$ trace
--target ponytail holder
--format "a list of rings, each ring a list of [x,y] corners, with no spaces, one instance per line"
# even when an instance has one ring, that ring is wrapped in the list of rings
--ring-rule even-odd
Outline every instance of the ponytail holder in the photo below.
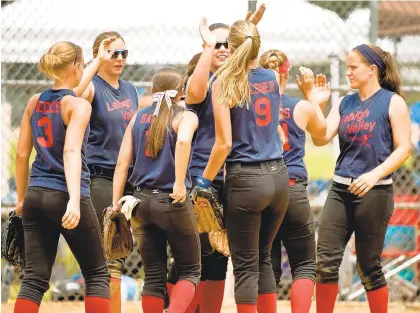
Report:
[[[278,69],[278,73],[282,74],[284,73],[288,73],[288,71],[289,71],[291,67],[289,62],[287,58],[286,60]]]
[[[160,92],[153,94],[152,100],[153,102],[157,102],[156,107],[153,114],[154,116],[158,116],[159,115],[161,104],[164,97],[165,99],[169,110],[171,108],[172,104],[171,98],[175,98],[178,93],[178,91],[174,90],[166,90],[168,91]]]
[[[252,40],[252,36],[248,35],[246,38],[246,39],[251,38]]]

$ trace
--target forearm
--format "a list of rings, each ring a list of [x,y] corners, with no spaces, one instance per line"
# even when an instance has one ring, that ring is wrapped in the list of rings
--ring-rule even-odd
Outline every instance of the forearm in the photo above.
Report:
[[[29,157],[21,157],[17,156],[16,159],[16,181],[17,195],[17,199],[18,203],[23,202],[25,196],[27,191],[29,180]]]
[[[191,148],[191,143],[189,142],[183,142],[177,141],[175,151],[175,183],[184,184],[190,158]]]
[[[208,79],[210,71],[212,55],[213,53],[214,47],[207,46],[203,50],[202,54],[192,75],[191,76],[186,93],[186,102],[188,103],[201,102],[202,98],[204,99],[208,89]]]
[[[82,96],[84,92],[88,86],[94,76],[98,71],[101,64],[99,59],[96,58],[84,69],[82,78],[78,86],[73,89],[77,96]]]
[[[115,207],[116,206],[119,200],[123,197],[124,191],[125,186],[128,178],[128,171],[129,165],[118,163],[115,169],[113,180],[113,186],[112,203]]]
[[[315,146],[324,146],[328,144],[332,139],[332,138],[330,139],[326,136],[320,137],[322,138],[316,138],[318,137],[311,136],[313,142]],[[327,131],[328,133],[328,130]]]
[[[68,192],[71,199],[72,199],[76,202],[80,201],[81,177],[81,170],[82,166],[81,155],[80,151],[76,152],[77,151],[65,151],[63,156],[64,164],[64,169]]]
[[[282,128],[281,125],[278,125],[278,133],[282,144],[284,145],[286,141],[286,138]]]
[[[326,130],[323,136],[315,136],[311,134],[311,137],[313,142],[315,146],[323,146],[331,142],[332,139],[337,135],[338,131],[338,126],[334,126],[334,122],[329,121],[327,117],[326,122]]]
[[[314,114],[315,119],[310,123],[315,126],[311,128],[311,134],[312,138],[323,138],[326,136],[327,132],[327,123],[323,113],[319,105],[314,105],[315,109],[315,116]]]
[[[207,165],[203,173],[203,177],[207,179],[208,180],[213,181],[217,174],[224,164],[227,157],[230,151],[230,146],[223,144],[217,143],[217,140],[212,149],[208,164]]]
[[[403,163],[408,159],[411,153],[411,148],[408,144],[407,146],[401,146],[397,147],[385,161],[374,169],[373,172],[375,172],[379,178],[380,179],[387,176],[388,175],[400,168]]]

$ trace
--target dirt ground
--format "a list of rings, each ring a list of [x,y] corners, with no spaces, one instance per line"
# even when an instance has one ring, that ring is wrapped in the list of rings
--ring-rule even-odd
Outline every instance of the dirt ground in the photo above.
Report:
[[[44,302],[41,306],[39,313],[84,313],[84,304],[81,302],[73,303],[75,302]],[[335,313],[369,313],[368,303],[364,302],[337,302],[335,308]],[[409,304],[391,303],[389,307],[388,313],[420,313],[420,303]],[[142,313],[141,302],[127,302],[123,303],[122,310],[123,313]],[[290,313],[289,301],[278,301],[278,313]],[[232,303],[224,303],[222,312],[231,313],[236,313],[235,305]],[[13,303],[9,303],[7,304],[2,304],[1,309],[2,313],[13,313]],[[315,302],[314,302],[311,309],[311,313],[315,313]]]

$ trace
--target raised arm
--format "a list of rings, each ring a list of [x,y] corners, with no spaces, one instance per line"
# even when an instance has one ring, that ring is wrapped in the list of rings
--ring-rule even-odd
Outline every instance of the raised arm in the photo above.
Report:
[[[90,62],[88,66],[84,69],[82,78],[78,86],[73,89],[77,96],[81,97],[85,99],[91,103],[93,99],[94,87],[91,81],[94,76],[98,71],[103,62],[110,59],[114,51],[109,50],[109,46],[112,42],[116,40],[116,37],[110,37],[103,40],[100,45],[98,52],[98,54],[92,62]]]
[[[326,81],[326,77],[322,74],[318,74],[315,79],[307,73],[303,73],[302,78],[302,82],[297,76],[297,82],[299,87],[309,101],[303,100],[296,105],[294,119],[301,129],[305,129],[310,133],[312,137],[318,138],[322,138],[326,135],[327,127],[327,123],[323,111],[325,111],[325,107],[331,94],[330,88]],[[307,94],[305,86],[310,86],[311,92]]]
[[[326,119],[327,124],[327,128],[325,136],[319,138],[312,136],[313,143],[317,146],[323,146],[327,144],[337,135],[340,121],[339,108],[343,98],[342,96],[337,104],[333,105]]]
[[[207,20],[203,17],[201,21],[199,26],[200,32],[203,42],[203,51],[198,62],[196,67],[193,73],[187,83],[186,90],[186,96],[185,100],[187,104],[198,104],[204,101],[208,90],[208,83],[211,64],[212,57],[215,46],[217,39],[215,35],[211,33],[207,24]]]
[[[245,19],[245,20],[249,21],[255,25],[259,25],[258,24],[261,20],[264,14],[266,9],[266,5],[265,3],[261,3],[258,7],[255,12],[248,11],[246,16]]]
[[[227,104],[219,103],[217,99],[218,88],[217,81],[213,84],[212,93],[212,98],[215,122],[215,143],[212,149],[209,161],[204,171],[202,176],[207,180],[212,181],[216,176],[218,172],[223,165],[231,149],[232,143],[232,129],[230,115],[230,108]]]

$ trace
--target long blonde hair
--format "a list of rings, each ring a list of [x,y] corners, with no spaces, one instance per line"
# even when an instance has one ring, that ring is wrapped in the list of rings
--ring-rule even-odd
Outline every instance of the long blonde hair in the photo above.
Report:
[[[177,90],[178,94],[175,98],[171,98],[172,105],[170,110],[165,98],[163,97],[158,116],[153,116],[146,141],[146,148],[151,157],[155,159],[158,157],[163,147],[165,136],[170,126],[169,123],[173,115],[173,111],[177,100],[179,98],[182,87],[183,79],[183,75],[178,69],[171,67],[165,67],[158,70],[153,77],[153,93],[168,91],[166,90]]]
[[[81,47],[75,44],[66,41],[62,41],[54,44],[40,59],[38,66],[39,71],[45,74],[49,78],[55,79],[59,79],[59,72],[63,70],[68,66],[72,64],[76,65],[76,64],[83,56]]]
[[[241,20],[235,22],[230,29],[229,33],[228,40],[232,54],[224,64],[214,74],[217,78],[218,90],[217,101],[221,103],[229,105],[231,107],[238,105],[242,106],[245,104],[249,110],[250,92],[248,77],[248,65],[249,61],[257,59],[261,42],[259,33],[255,25],[248,21]]]

